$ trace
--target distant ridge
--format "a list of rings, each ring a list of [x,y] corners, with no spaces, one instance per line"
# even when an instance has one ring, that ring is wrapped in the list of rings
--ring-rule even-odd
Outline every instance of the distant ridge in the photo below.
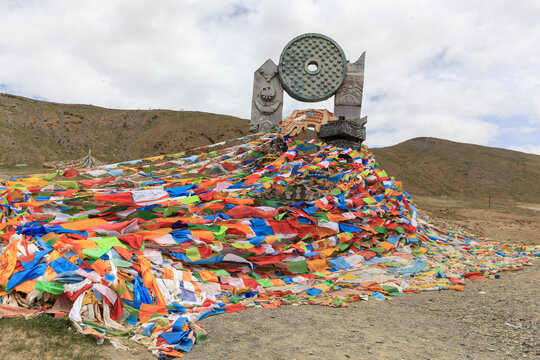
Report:
[[[45,161],[76,159],[86,155],[90,149],[93,155],[100,160],[109,162],[127,160],[167,153],[172,153],[245,135],[250,131],[248,121],[235,117],[201,112],[162,110],[113,110],[89,105],[63,104],[40,101],[7,94],[0,94],[0,166],[8,166],[21,163],[32,164],[39,164]]]
[[[421,137],[409,140],[391,147],[371,149],[383,169],[389,174],[403,181],[406,190],[413,195],[423,195],[446,196],[471,200],[480,199],[487,200],[488,194],[494,199],[504,199],[532,203],[540,203],[540,156],[520,152],[497,148],[462,143],[427,137]]]

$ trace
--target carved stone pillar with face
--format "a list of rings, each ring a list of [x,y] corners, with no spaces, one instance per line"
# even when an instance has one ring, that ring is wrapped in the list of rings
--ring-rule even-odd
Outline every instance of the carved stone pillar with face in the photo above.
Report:
[[[252,106],[250,128],[250,132],[254,133],[269,130],[277,125],[282,118],[283,96],[283,88],[279,79],[277,66],[270,58],[254,73],[254,83],[252,99]]]

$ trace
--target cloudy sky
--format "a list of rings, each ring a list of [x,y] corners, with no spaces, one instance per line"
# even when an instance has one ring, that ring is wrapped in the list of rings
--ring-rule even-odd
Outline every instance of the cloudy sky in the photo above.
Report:
[[[540,154],[540,1],[457,1],[340,1],[274,0],[270,1],[134,0],[77,1],[73,0],[0,0],[0,92],[57,102],[90,104],[112,108],[138,109],[157,108],[195,110],[234,115],[245,118],[250,116],[253,73],[268,57],[277,63],[283,47],[295,36],[309,32],[324,33],[340,44],[349,60],[355,60],[366,50],[366,72],[362,115],[368,115],[367,144],[371,146],[388,146],[416,136],[432,136],[451,140],[506,148]],[[294,102],[286,94],[284,116],[296,108],[333,108],[332,101],[311,105]]]

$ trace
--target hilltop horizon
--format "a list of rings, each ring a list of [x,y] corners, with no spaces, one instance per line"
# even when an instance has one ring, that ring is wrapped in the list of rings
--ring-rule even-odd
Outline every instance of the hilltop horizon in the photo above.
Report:
[[[38,104],[43,103],[60,106],[89,107],[106,111],[138,111],[142,112],[155,111],[177,112],[196,113],[221,116],[249,121],[249,119],[238,118],[238,117],[232,115],[183,109],[178,110],[166,108],[150,108],[146,109],[138,108],[136,109],[127,107],[125,108],[108,108],[100,105],[77,103],[66,103],[50,101],[43,99],[28,97],[0,92],[0,98],[4,97],[16,99],[26,100],[31,102],[34,101]],[[411,138],[399,141],[397,140],[394,142],[384,146],[370,146],[369,141],[369,121],[367,126],[368,136],[365,143],[371,149],[377,149],[390,147],[404,143],[416,139],[430,139],[430,138],[443,140],[453,142],[460,144],[468,144],[497,149],[502,149],[519,152],[526,154],[539,155],[533,152],[529,152],[517,149],[513,149],[508,147],[495,146],[491,146],[483,144],[472,143],[452,140],[447,138],[427,135],[411,137]],[[309,108],[310,103],[304,103],[305,108]],[[0,100],[0,107],[5,104]],[[2,120],[0,117],[0,123]],[[377,120],[371,120],[374,122]]]

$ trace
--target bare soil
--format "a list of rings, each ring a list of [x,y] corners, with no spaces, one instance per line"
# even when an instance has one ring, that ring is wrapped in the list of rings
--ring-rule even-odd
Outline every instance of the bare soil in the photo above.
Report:
[[[469,203],[462,201],[443,198],[421,196],[415,198],[417,205],[429,215],[433,222],[446,225],[447,227],[464,230],[476,235],[499,241],[509,242],[513,244],[524,245],[540,245],[540,203],[530,203],[526,204],[508,201],[505,205],[495,204],[489,209],[487,204]]]
[[[448,291],[424,293],[404,296],[383,302],[371,301],[356,303],[348,308],[334,308],[311,306],[287,306],[275,310],[257,309],[205,319],[202,324],[209,332],[211,340],[208,344],[197,346],[185,359],[457,359],[533,359],[540,356],[540,293],[537,287],[540,269],[538,264],[519,272],[504,274],[498,280],[467,281],[465,292]]]

